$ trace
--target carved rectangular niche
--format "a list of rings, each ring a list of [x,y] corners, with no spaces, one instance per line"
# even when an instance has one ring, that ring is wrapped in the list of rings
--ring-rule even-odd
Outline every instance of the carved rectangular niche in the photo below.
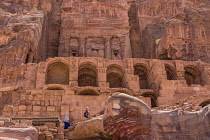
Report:
[[[112,52],[111,50],[112,55],[112,59],[116,59],[116,57],[115,56],[119,54],[122,56],[121,51],[121,41],[119,37],[112,37],[111,40],[111,48]]]
[[[69,45],[70,43],[69,47],[70,46],[69,56],[78,56],[78,52],[79,48],[78,50],[79,46],[79,38],[75,37],[71,37],[70,40]]]
[[[87,39],[86,46],[87,57],[104,57],[104,45],[105,43],[103,38],[99,37],[95,37],[91,38],[90,37]]]

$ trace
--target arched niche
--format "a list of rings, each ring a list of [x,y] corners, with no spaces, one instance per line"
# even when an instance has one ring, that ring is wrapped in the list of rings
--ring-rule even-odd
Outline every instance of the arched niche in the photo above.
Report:
[[[210,104],[210,99],[203,101],[199,106],[205,107],[206,106]]]
[[[69,67],[65,64],[61,62],[55,62],[51,64],[47,67],[46,76],[46,84],[59,84],[68,85],[69,83]]]
[[[134,66],[134,75],[138,75],[139,79],[140,89],[148,89],[149,88],[148,81],[148,68],[143,64],[137,64],[135,65]]]
[[[188,65],[184,67],[185,71],[185,79],[188,85],[190,86],[192,84],[201,84],[201,79],[200,75],[201,75],[200,71],[194,66],[193,66]]]
[[[96,87],[97,85],[97,76],[98,72],[96,66],[91,63],[84,63],[79,66],[78,79],[78,83],[79,87],[92,86]]]
[[[109,87],[112,88],[119,88],[121,87],[122,89],[123,85],[123,72],[121,67],[117,65],[109,65],[107,68],[107,82],[109,83]]]
[[[61,87],[57,86],[51,86],[46,89],[47,90],[65,90]]]
[[[26,56],[25,63],[33,63],[34,56],[32,50],[33,49],[29,49],[29,50]]]
[[[165,69],[167,77],[167,80],[176,80],[176,72],[174,68],[168,64],[165,64]]]
[[[98,96],[99,94],[99,92],[98,92],[93,89],[84,89],[82,90],[77,92],[77,95],[87,95]]]
[[[157,107],[157,95],[156,97],[155,93],[149,92],[145,92],[147,93],[143,93],[142,96],[145,97],[150,97],[151,101],[151,107],[154,108],[152,107]]]
[[[116,89],[118,90],[114,90],[113,93],[117,92],[121,93],[125,93],[126,94],[131,95],[130,92],[125,89]]]

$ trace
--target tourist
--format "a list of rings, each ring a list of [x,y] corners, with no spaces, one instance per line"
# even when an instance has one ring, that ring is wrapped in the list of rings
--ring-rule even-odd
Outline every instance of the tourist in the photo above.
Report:
[[[69,126],[70,128],[69,118],[69,114],[67,112],[66,115],[64,118],[64,129],[68,129]]]
[[[89,107],[87,107],[84,113],[84,117],[87,118],[89,118],[90,112],[89,111]]]

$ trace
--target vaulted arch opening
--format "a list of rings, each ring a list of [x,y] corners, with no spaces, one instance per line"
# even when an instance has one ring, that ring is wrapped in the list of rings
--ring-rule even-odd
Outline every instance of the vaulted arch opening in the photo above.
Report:
[[[139,76],[139,80],[140,88],[143,89],[148,89],[149,88],[148,81],[148,69],[142,64],[136,64],[134,67],[134,74]]]
[[[50,87],[49,87],[45,90],[65,90],[61,87],[57,86],[52,86]]]
[[[97,85],[97,73],[98,73],[96,68],[93,64],[89,63],[84,63],[86,64],[82,64],[79,66],[78,79],[78,85],[81,87],[89,86],[93,86],[96,87]]]
[[[201,84],[201,79],[200,74],[201,74],[199,70],[194,66],[185,66],[184,70],[185,68],[185,77],[186,81],[189,86],[192,84]]]
[[[168,64],[165,64],[165,69],[167,77],[167,80],[176,80],[176,72],[174,68]]]
[[[99,92],[98,92],[93,89],[85,89],[83,90],[78,92],[77,94],[80,95],[87,95],[98,96],[99,94]]]
[[[26,56],[25,63],[33,63],[34,56],[33,55],[32,49],[29,49],[29,50]]]
[[[157,107],[157,95],[156,97],[155,93],[147,92],[145,93],[143,93],[142,96],[145,97],[150,97],[151,101],[151,107],[154,108],[152,107]]]
[[[206,106],[210,104],[210,99],[203,101],[199,106],[205,107]]]
[[[107,82],[109,83],[109,87],[112,88],[118,88],[123,87],[123,72],[121,67],[117,65],[111,65],[107,67]]]
[[[65,64],[61,62],[56,62],[51,64],[50,64],[47,69],[46,74],[46,84],[59,84],[68,85],[69,83],[69,67]]]

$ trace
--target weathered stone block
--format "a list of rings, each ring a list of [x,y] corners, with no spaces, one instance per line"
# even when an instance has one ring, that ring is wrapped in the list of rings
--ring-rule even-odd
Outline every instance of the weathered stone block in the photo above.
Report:
[[[56,108],[56,112],[60,112],[61,110],[60,106],[57,106]]]
[[[35,116],[40,116],[40,113],[42,112],[39,112],[33,111],[32,115]]]
[[[13,111],[13,106],[11,105],[5,105],[3,110],[5,111],[3,112]]]
[[[54,106],[59,106],[59,101],[54,101]]]
[[[10,127],[11,126],[16,124],[13,122],[5,122],[4,125],[4,127]]]
[[[0,118],[0,121],[9,122],[11,121],[10,118]]]
[[[61,111],[64,112],[68,113],[69,111],[69,106],[67,105],[62,105],[61,107]]]
[[[41,111],[41,106],[33,106],[33,111]]]
[[[63,125],[62,127],[58,127],[58,129],[57,127],[58,133],[63,133],[64,129]],[[62,124],[63,124],[63,123],[62,122]]]
[[[45,132],[43,131],[48,131],[48,126],[47,126],[43,125],[45,126],[40,126],[40,131]]]
[[[62,98],[62,102],[69,102],[72,96],[73,95],[63,95]]]
[[[45,101],[41,101],[41,106],[45,106]]]
[[[26,100],[26,105],[28,106],[32,105],[32,101]]]
[[[36,101],[32,101],[32,105],[36,105]]]
[[[46,135],[46,140],[53,140],[54,136],[53,138],[53,135]]]
[[[14,105],[18,106],[19,104],[20,106],[20,100],[17,100]]]
[[[64,139],[64,134],[63,133],[59,133],[55,135],[55,139],[62,140]]]
[[[0,121],[0,127],[3,127],[5,123],[4,121]]]
[[[22,94],[20,100],[27,100],[27,96],[24,94]]]
[[[32,111],[33,110],[33,106],[27,106],[26,109],[28,111]]]
[[[19,111],[25,111],[26,109],[26,105],[20,105],[19,107]]]
[[[47,123],[43,126],[47,126],[49,128],[53,129],[57,126],[56,125],[55,123]],[[48,128],[48,130],[49,130],[49,129]]]
[[[20,105],[26,105],[26,100],[20,100]]]
[[[29,126],[32,126],[32,120],[21,120],[20,122],[21,124],[25,124]]]
[[[74,91],[70,90],[64,92],[66,93],[64,94],[69,95],[74,95]]]
[[[63,90],[54,90],[54,95],[57,95],[55,96],[60,95],[64,95],[65,93],[65,91]]]
[[[30,95],[31,93],[30,89],[29,91],[28,89],[25,93],[26,95]]]
[[[55,106],[47,106],[47,111],[54,112],[55,110]]]
[[[31,95],[27,95],[27,100],[33,100],[33,95],[29,94]]]
[[[45,101],[45,106],[49,106],[50,105],[50,101]]]
[[[44,95],[53,95],[53,90],[44,90]]]
[[[41,101],[36,101],[35,105],[40,106],[41,105]]]
[[[51,103],[48,105],[53,106],[54,105],[54,101],[50,100],[49,102]]]
[[[46,106],[42,106],[41,109],[42,113],[43,112],[47,111],[47,107]]]
[[[33,99],[34,100],[40,101],[44,100],[44,96],[39,94],[39,95],[34,96]]]
[[[19,106],[14,106],[13,109],[13,111],[17,112],[18,110],[19,112]]]
[[[31,93],[33,95],[35,95],[42,94],[42,90],[32,90]]]
[[[17,115],[22,117],[26,115],[26,111],[19,111]]]

